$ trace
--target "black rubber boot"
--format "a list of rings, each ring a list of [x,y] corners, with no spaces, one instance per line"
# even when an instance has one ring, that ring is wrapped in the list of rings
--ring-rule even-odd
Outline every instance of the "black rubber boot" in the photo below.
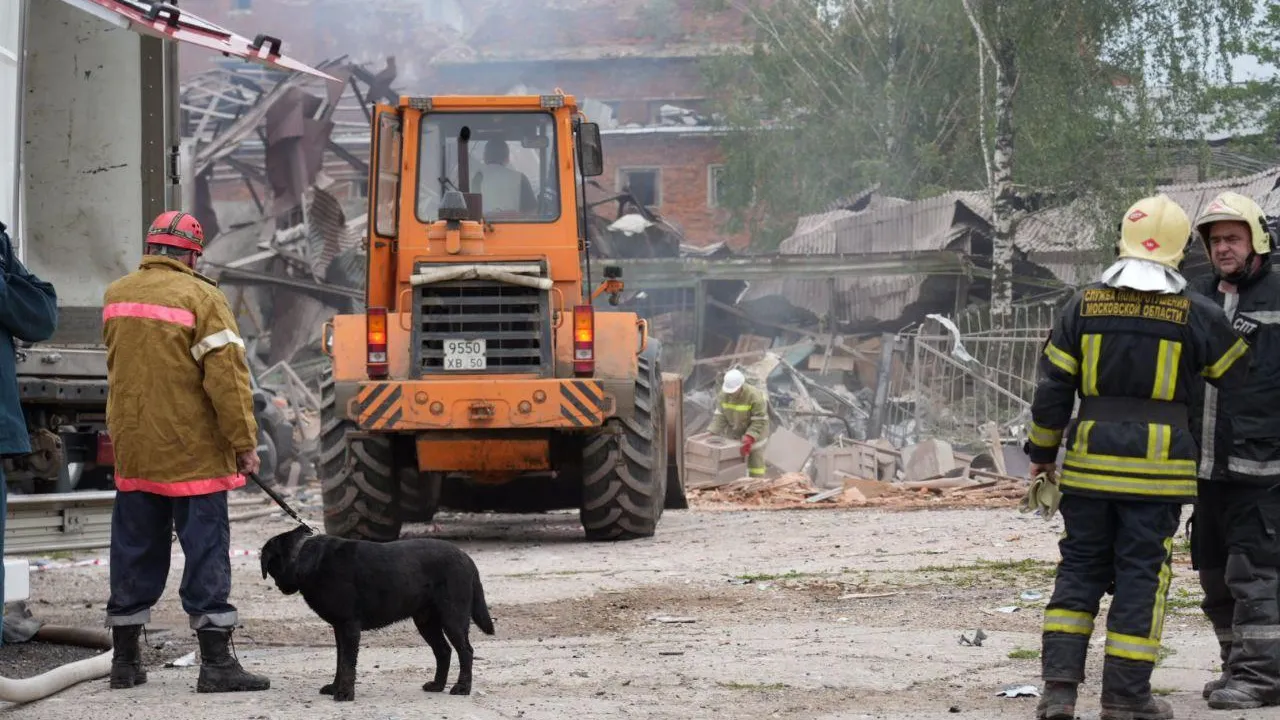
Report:
[[[1168,702],[1151,695],[1150,677],[1154,667],[1153,663],[1114,657],[1107,654],[1104,661],[1100,720],[1174,720],[1173,709]]]
[[[1223,686],[1212,691],[1208,698],[1209,708],[1224,710],[1241,710],[1276,705],[1280,700],[1280,641],[1248,637],[1256,628],[1252,626],[1242,626],[1241,631],[1246,636],[1235,643],[1232,655],[1232,672]],[[1263,635],[1272,636],[1280,627],[1270,626],[1262,628]]]
[[[201,667],[197,683],[197,693],[211,693],[253,691],[269,690],[270,682],[268,678],[250,673],[244,670],[230,652],[229,647],[231,632],[226,629],[198,631],[201,659]]]
[[[110,677],[110,689],[125,689],[144,684],[147,680],[147,675],[142,666],[140,640],[142,625],[112,626],[113,656]]]
[[[1037,720],[1074,720],[1077,697],[1077,684],[1057,681],[1045,681],[1043,694],[1037,706]]]

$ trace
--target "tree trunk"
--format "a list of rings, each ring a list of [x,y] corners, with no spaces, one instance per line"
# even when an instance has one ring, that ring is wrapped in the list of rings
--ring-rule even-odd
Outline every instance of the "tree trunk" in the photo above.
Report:
[[[1012,289],[1014,236],[1020,209],[1013,179],[1015,142],[1013,122],[1013,100],[1017,84],[1016,54],[1013,42],[1002,32],[997,42],[996,51],[995,107],[996,123],[992,164],[993,224],[992,252],[991,315],[993,329],[1004,329],[1012,323],[1013,311]]]

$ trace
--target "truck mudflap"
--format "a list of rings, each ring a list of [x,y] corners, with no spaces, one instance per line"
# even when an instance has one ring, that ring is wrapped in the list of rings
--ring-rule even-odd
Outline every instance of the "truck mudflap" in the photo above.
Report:
[[[592,379],[505,379],[499,383],[489,378],[459,380],[361,382],[346,393],[350,398],[346,405],[346,415],[363,430],[380,432],[472,428],[547,428],[580,429],[599,427],[616,412],[616,401],[601,381]]]

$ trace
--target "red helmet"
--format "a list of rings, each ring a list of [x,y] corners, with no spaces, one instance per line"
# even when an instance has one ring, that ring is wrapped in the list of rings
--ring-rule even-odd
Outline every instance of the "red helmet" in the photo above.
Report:
[[[202,227],[195,217],[187,213],[179,211],[168,211],[159,215],[152,223],[147,234],[147,243],[171,246],[188,250],[201,254],[204,249],[205,238]]]

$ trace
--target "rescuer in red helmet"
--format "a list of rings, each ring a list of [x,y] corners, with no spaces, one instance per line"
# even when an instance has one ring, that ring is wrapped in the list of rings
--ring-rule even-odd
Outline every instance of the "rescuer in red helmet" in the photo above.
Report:
[[[229,603],[231,573],[227,493],[245,484],[245,475],[258,471],[257,431],[244,346],[227,300],[213,281],[194,271],[196,259],[204,250],[205,238],[200,223],[188,212],[168,211],[158,216],[147,231],[146,254],[137,270],[112,283],[105,292],[103,314],[109,385],[106,422],[114,444],[116,496],[112,519],[107,624],[112,627],[114,654],[109,686],[125,689],[146,682],[138,638],[165,586],[170,564],[170,537],[175,528],[186,560],[179,596],[199,639],[202,662],[196,692],[266,690],[270,680],[244,671],[229,649],[230,635],[237,622],[237,609]]]

